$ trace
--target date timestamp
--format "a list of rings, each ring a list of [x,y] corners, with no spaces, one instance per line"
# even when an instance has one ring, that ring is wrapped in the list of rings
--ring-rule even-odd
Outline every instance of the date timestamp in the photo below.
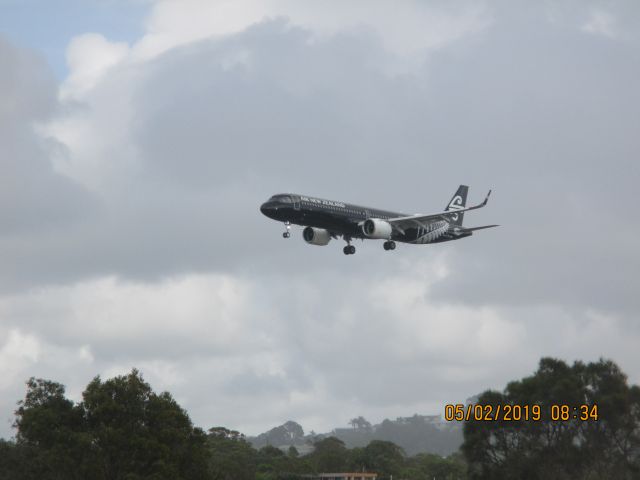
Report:
[[[493,404],[471,404],[446,404],[444,417],[446,421],[481,421],[494,422],[501,421],[505,422],[534,421],[569,421],[573,420],[584,421],[598,421],[598,404],[584,404],[575,406],[566,404],[555,404],[543,406],[536,404]]]

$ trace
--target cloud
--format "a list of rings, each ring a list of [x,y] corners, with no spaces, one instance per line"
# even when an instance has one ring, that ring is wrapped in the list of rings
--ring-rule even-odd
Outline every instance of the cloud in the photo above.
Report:
[[[254,268],[263,264],[256,244],[278,240],[265,238],[270,224],[255,213],[257,205],[275,191],[290,190],[364,203],[374,190],[377,203],[397,209],[434,210],[461,181],[497,191],[488,209],[476,215],[478,223],[503,223],[504,227],[450,248],[462,251],[450,260],[457,273],[440,286],[441,297],[450,302],[464,289],[466,302],[583,304],[606,311],[623,307],[630,312],[638,305],[625,277],[637,267],[633,247],[624,240],[637,234],[637,224],[625,222],[626,214],[609,206],[632,203],[634,163],[637,97],[626,47],[599,42],[541,19],[535,24],[515,16],[479,36],[474,35],[429,55],[429,61],[407,75],[388,75],[384,66],[389,55],[375,36],[359,32],[340,33],[320,42],[310,42],[313,34],[284,20],[267,20],[240,33],[177,47],[148,62],[116,68],[87,96],[88,109],[75,110],[55,122],[50,131],[71,151],[64,172],[101,193],[110,215],[91,233],[106,265],[94,265],[97,274],[117,272],[142,277],[192,270]],[[601,277],[610,278],[616,284],[603,296]],[[527,271],[527,288],[519,288],[521,272]],[[619,247],[604,251],[600,245],[617,241]],[[602,160],[613,156],[617,170]],[[483,240],[500,234],[501,242]],[[611,239],[614,228],[622,233]],[[493,282],[479,282],[488,275]]]
[[[44,139],[37,134],[35,125],[49,120],[56,110],[55,83],[43,60],[33,53],[14,46],[0,36],[0,85],[3,95],[0,105],[0,169],[2,173],[0,181],[0,244],[4,247],[24,238],[20,235],[26,234],[28,240],[34,236],[63,228],[87,215],[94,206],[87,192],[79,185],[56,173],[52,166],[51,157],[64,154],[65,146],[52,139]]]
[[[624,365],[631,365],[636,355],[636,336],[630,335],[620,320],[596,314],[568,313],[557,307],[477,308],[470,306],[433,305],[430,295],[435,271],[424,261],[412,278],[405,271],[380,279],[363,279],[357,274],[347,275],[341,284],[328,283],[329,277],[290,280],[278,273],[268,281],[251,276],[187,275],[151,283],[121,281],[111,278],[6,297],[0,303],[0,320],[10,334],[0,353],[9,380],[3,386],[1,410],[8,413],[22,393],[20,381],[32,375],[55,379],[69,386],[70,396],[79,401],[81,390],[97,372],[105,377],[126,373],[135,364],[157,390],[170,390],[198,424],[206,428],[222,423],[254,434],[292,417],[302,422],[307,430],[326,431],[360,413],[374,420],[415,412],[441,413],[444,404],[461,400],[488,387],[500,388],[520,372],[530,373],[541,354],[569,359],[592,358],[605,353]],[[616,352],[607,351],[607,345],[616,345]],[[318,279],[328,287],[319,290]]]
[[[47,126],[46,133],[65,145],[69,154],[55,165],[58,170],[94,192],[105,211],[82,231],[90,253],[74,243],[79,236],[60,237],[56,258],[66,258],[65,276],[117,274],[147,277],[187,271],[254,267],[266,261],[255,246],[264,241],[265,218],[260,216],[256,207],[276,190],[291,188],[332,196],[348,190],[371,161],[371,149],[362,146],[373,140],[379,147],[374,155],[384,163],[397,154],[403,126],[414,121],[410,97],[399,92],[409,89],[423,96],[420,81],[391,77],[376,67],[377,58],[387,58],[374,37],[367,34],[342,34],[320,43],[308,44],[309,33],[280,19],[260,24],[239,35],[177,48],[147,63],[113,66],[85,98],[82,106],[72,105]],[[36,279],[42,276],[41,268],[52,269],[48,261],[36,256],[20,266]],[[320,193],[307,172],[311,164],[327,166],[316,171],[316,179],[334,188]],[[343,174],[337,184],[331,168],[339,160]],[[388,108],[397,108],[398,118],[387,117]],[[368,114],[370,121],[363,124],[361,114]],[[379,129],[388,133],[376,140]],[[230,58],[242,58],[241,63],[230,62]],[[378,94],[383,90],[390,92],[388,97]],[[282,253],[283,265],[290,255]],[[66,245],[75,252],[71,259]]]
[[[61,98],[67,100],[75,98],[80,98],[95,86],[98,81],[104,76],[108,69],[119,63],[127,56],[129,49],[127,44],[123,42],[109,42],[104,36],[94,33],[83,34],[72,39],[67,49],[67,62],[70,73],[60,91]]]
[[[615,18],[610,13],[597,10],[591,12],[588,22],[583,25],[581,29],[586,32],[595,34],[599,34],[610,37],[615,37]]]
[[[610,40],[635,43],[639,40],[638,31],[640,24],[640,9],[637,3],[631,0],[616,0],[610,1],[590,0],[588,1],[570,1],[566,2],[550,1],[546,3],[546,11],[547,17],[551,22],[558,23],[570,28],[576,28],[586,34],[600,36]]]
[[[138,58],[150,58],[175,47],[211,37],[217,38],[242,32],[253,25],[279,17],[285,17],[292,23],[312,32],[315,40],[346,31],[354,31],[362,28],[374,31],[381,37],[385,48],[397,55],[403,56],[442,46],[469,33],[481,30],[491,21],[484,3],[470,2],[459,3],[407,1],[400,4],[375,3],[359,0],[346,3],[335,0],[323,2],[301,2],[289,0],[258,1],[254,0],[233,1],[225,0],[212,2],[204,0],[162,0],[157,2],[147,21],[147,33],[135,46],[134,56]]]
[[[530,373],[541,355],[588,360],[611,356],[637,382],[636,273],[640,267],[634,241],[640,226],[628,209],[635,201],[638,141],[637,44],[632,35],[619,42],[579,30],[589,19],[582,7],[564,10],[549,22],[549,6],[518,9],[499,4],[451,6],[443,3],[408,2],[392,13],[384,3],[365,10],[361,4],[178,2],[154,3],[144,37],[130,45],[115,43],[97,34],[81,35],[69,44],[70,74],[59,93],[40,59],[7,43],[0,43],[0,81],[8,94],[0,105],[2,150],[18,153],[0,157],[3,178],[9,178],[0,214],[0,349],[1,369],[11,381],[1,388],[5,418],[23,393],[19,381],[34,375],[63,381],[75,399],[96,372],[108,377],[138,366],[156,388],[171,390],[202,427],[222,424],[254,434],[291,417],[320,432],[361,413],[376,422],[384,416],[440,412],[441,406]],[[304,245],[298,230],[285,242],[278,226],[259,214],[259,203],[278,191],[294,191],[413,213],[439,211],[460,182],[472,185],[470,202],[479,201],[489,187],[495,190],[488,207],[465,217],[469,225],[500,223],[501,227],[449,245],[403,246],[385,253],[377,242],[358,243],[356,256],[344,257],[336,240],[323,248]],[[613,9],[615,19],[625,18],[624,11]]]

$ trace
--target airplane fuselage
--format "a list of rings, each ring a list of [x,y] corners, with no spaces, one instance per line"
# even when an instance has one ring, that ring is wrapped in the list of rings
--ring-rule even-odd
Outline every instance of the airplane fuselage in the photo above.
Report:
[[[361,206],[342,202],[295,194],[279,194],[273,196],[261,206],[261,212],[268,217],[277,221],[322,229],[326,230],[336,235],[340,235],[348,239],[357,238],[365,239],[370,238],[363,231],[363,223],[369,219],[378,219],[384,221],[395,218],[408,216],[407,214]],[[401,231],[393,230],[386,240],[407,243],[434,243],[459,239],[469,236],[473,233],[460,226],[451,223],[445,220],[440,220],[426,225],[417,224],[413,227],[406,228]]]

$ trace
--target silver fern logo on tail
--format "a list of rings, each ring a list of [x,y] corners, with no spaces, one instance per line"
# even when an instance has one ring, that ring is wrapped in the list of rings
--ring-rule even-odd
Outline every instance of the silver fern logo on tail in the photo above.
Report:
[[[445,209],[445,211],[456,211],[465,210],[468,191],[468,186],[464,185],[460,185]],[[456,225],[461,226],[463,221],[464,212],[460,212],[450,216],[450,223]]]
[[[455,195],[449,204],[447,208],[447,211],[455,211],[459,210],[464,209],[463,198],[459,195]],[[457,222],[460,214],[456,214],[451,216],[451,218],[453,222]]]

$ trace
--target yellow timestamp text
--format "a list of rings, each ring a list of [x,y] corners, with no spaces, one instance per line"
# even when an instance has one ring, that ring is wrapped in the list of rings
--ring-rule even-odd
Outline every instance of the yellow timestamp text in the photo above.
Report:
[[[598,421],[598,404],[583,404],[579,405],[557,404],[548,405],[530,404],[470,404],[445,404],[445,421],[484,421],[488,422],[551,421],[569,421],[573,420],[586,421]]]

